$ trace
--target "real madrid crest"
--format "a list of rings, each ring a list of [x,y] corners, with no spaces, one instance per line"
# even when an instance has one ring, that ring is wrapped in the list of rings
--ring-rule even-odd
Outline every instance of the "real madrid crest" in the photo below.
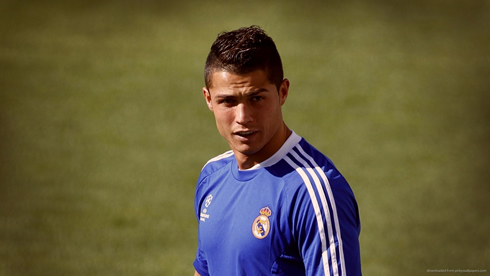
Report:
[[[259,239],[262,239],[266,237],[269,233],[271,225],[269,219],[269,215],[270,217],[272,213],[269,207],[265,207],[260,210],[260,215],[257,217],[255,219],[252,226],[252,232],[255,237]]]

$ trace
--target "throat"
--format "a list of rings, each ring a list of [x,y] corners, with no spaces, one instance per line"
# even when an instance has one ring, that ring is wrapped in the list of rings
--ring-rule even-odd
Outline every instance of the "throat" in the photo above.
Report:
[[[233,149],[238,166],[239,170],[246,170],[251,168],[257,165],[273,156],[282,146],[290,136],[292,132],[283,122],[283,125],[267,143],[261,148],[257,151],[248,153],[245,151],[240,151],[237,149]]]

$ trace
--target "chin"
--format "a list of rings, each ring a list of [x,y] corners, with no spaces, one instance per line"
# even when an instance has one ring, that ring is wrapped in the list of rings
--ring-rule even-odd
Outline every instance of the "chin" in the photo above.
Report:
[[[244,155],[249,156],[253,155],[260,151],[261,150],[247,145],[236,145],[235,147],[234,145],[234,149]]]

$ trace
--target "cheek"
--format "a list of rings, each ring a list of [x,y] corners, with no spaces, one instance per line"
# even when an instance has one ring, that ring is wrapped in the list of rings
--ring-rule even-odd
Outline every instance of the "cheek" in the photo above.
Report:
[[[215,109],[214,113],[217,126],[221,133],[221,130],[226,129],[231,127],[231,123],[234,121],[233,114],[233,113],[228,110],[225,111],[221,110]]]
[[[261,114],[264,116],[261,116],[262,120],[265,124],[266,121],[268,124],[274,125],[278,123],[278,121],[282,121],[281,118],[281,111],[280,107],[278,108],[275,107],[277,106],[270,106],[266,111]]]
[[[268,116],[263,117],[263,122],[262,120],[263,125],[267,128],[267,131],[268,135],[274,135],[283,122],[282,114],[280,109],[272,109],[268,114]]]

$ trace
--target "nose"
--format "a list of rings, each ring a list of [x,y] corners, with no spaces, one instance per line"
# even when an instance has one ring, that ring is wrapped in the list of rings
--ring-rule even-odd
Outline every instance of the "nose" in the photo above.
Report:
[[[236,106],[236,110],[235,119],[237,123],[242,125],[250,122],[253,121],[252,112],[252,111],[251,107],[247,106],[247,104],[241,103]]]

